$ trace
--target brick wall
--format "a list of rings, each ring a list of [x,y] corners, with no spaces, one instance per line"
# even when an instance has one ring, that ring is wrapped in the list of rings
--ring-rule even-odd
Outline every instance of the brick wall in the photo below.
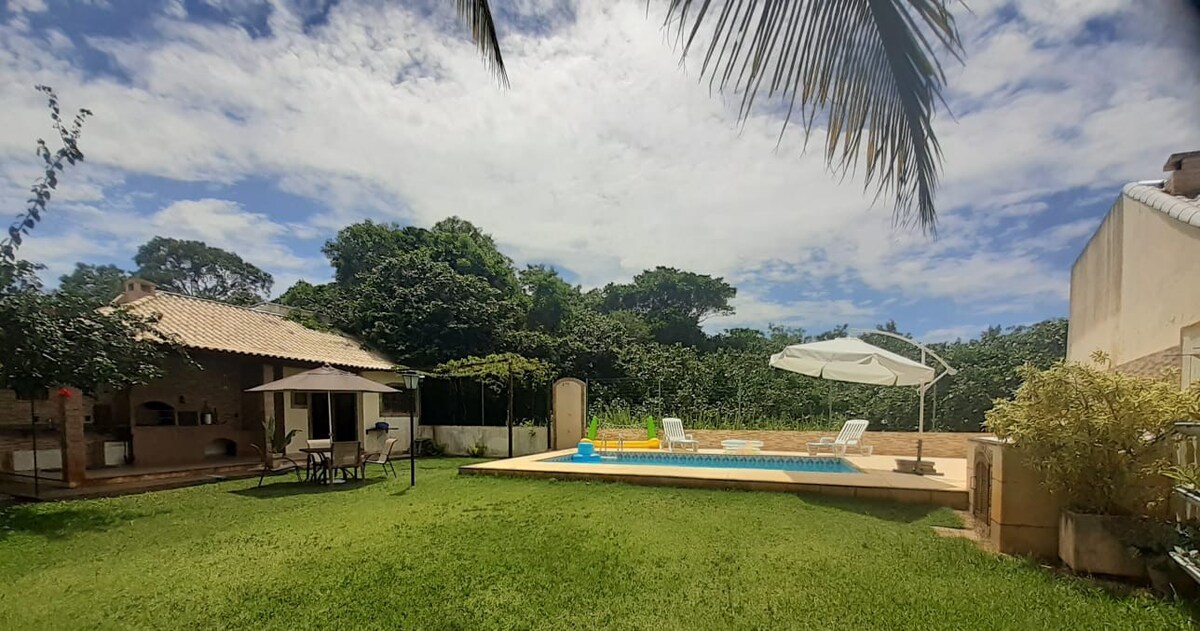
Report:
[[[824,436],[836,436],[837,432],[725,430],[688,430],[700,443],[701,448],[720,449],[720,441],[728,439],[761,440],[765,450],[806,452],[806,443],[815,441]],[[968,441],[972,438],[990,435],[983,433],[926,432],[923,437],[923,455],[930,457],[966,458],[968,451]],[[875,455],[916,456],[917,432],[877,432],[867,431],[864,437],[864,444],[872,446]],[[599,439],[617,438],[617,430],[604,430],[599,433]],[[630,439],[636,437],[627,432],[623,437]]]
[[[30,423],[30,401],[18,399],[14,391],[0,389],[0,428],[6,427],[23,426],[27,428]],[[39,421],[39,429],[53,422],[56,411],[56,407],[54,389],[51,389],[49,400],[34,400],[34,411]],[[85,415],[92,416],[92,400],[85,397]]]
[[[133,438],[135,464],[146,466],[199,462],[205,460],[205,449],[228,441],[234,443],[234,454],[241,456],[252,454],[250,443],[261,443],[264,400],[263,394],[245,393],[245,389],[264,382],[263,364],[268,361],[229,355],[192,352],[192,358],[200,367],[193,366],[181,360],[172,359],[164,367],[166,376],[149,384],[132,388],[128,395],[128,413],[134,417]],[[206,409],[214,414],[215,425],[197,425],[195,420],[188,426],[157,426],[145,423],[153,418],[141,406],[148,402],[161,402],[172,406],[177,414],[186,414],[197,420]]]
[[[174,407],[177,413],[201,413],[205,408],[215,413],[217,422],[243,428],[246,423],[258,426],[261,418],[245,419],[244,400],[252,396],[243,392],[245,388],[262,383],[262,363],[224,355],[196,355],[192,356],[200,368],[192,366],[180,359],[173,358],[164,363],[165,376],[148,384],[132,388],[129,395],[129,405],[135,420],[139,418],[139,407],[148,402],[162,402]]]

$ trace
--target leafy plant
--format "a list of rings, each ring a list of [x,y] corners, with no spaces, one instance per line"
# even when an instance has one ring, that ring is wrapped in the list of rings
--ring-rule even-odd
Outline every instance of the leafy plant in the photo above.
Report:
[[[1180,486],[1193,490],[1200,490],[1200,465],[1193,463],[1183,465],[1177,465],[1166,468],[1162,474],[1174,481]]]
[[[480,439],[473,445],[467,449],[467,455],[471,457],[481,458],[487,456],[489,450],[486,444]]]
[[[275,416],[269,415],[262,423],[272,453],[286,453],[287,448],[290,444],[299,430],[293,429],[283,434],[277,434]]]
[[[38,138],[36,152],[44,164],[44,172],[34,183],[30,190],[32,197],[28,199],[26,209],[8,229],[6,238],[0,241],[0,261],[12,265],[16,260],[16,249],[21,245],[23,238],[42,218],[53,191],[57,189],[59,173],[64,172],[64,164],[73,165],[84,160],[84,156],[78,145],[84,121],[93,114],[89,109],[80,108],[69,127],[64,125],[57,95],[51,87],[39,84],[35,89],[46,95],[53,127],[59,135],[61,146],[52,153],[43,139]]]
[[[1062,361],[1043,371],[1027,366],[1019,372],[1024,381],[1012,399],[999,401],[987,414],[987,427],[1021,451],[1033,468],[1040,472],[1048,489],[1065,500],[1069,509],[1082,512],[1118,515],[1143,515],[1163,503],[1169,488],[1155,479],[1169,466],[1167,443],[1175,421],[1193,416],[1197,410],[1198,390],[1180,391],[1176,383],[1107,370],[1104,354],[1095,354],[1092,365]]]

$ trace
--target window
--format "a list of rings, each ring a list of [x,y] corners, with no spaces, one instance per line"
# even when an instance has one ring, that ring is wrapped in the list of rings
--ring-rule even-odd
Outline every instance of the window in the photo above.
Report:
[[[380,416],[407,416],[410,412],[410,393],[404,389],[404,385],[397,383],[390,383],[385,385],[401,391],[390,393],[382,393],[380,397]]]
[[[176,419],[175,408],[170,405],[160,401],[148,401],[137,407],[135,414],[136,425],[141,426],[151,426],[176,425]]]
[[[309,397],[307,392],[291,392],[291,407],[303,409],[308,407],[309,403]]]

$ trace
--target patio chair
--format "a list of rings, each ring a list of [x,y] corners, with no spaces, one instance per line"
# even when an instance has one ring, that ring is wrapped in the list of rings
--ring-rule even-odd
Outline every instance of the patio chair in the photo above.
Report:
[[[664,418],[662,422],[663,430],[668,451],[673,451],[673,447],[677,444],[683,447],[690,447],[692,451],[698,451],[699,443],[692,434],[685,434],[683,429],[682,420],[678,418]]]
[[[391,453],[394,447],[399,441],[395,438],[390,438],[385,441],[382,452],[365,455],[362,461],[362,477],[366,479],[366,468],[368,464],[376,464],[382,467],[386,476],[389,468],[394,478],[399,476],[390,460]]]
[[[362,461],[361,447],[359,441],[344,441],[342,442],[333,442],[330,455],[326,461],[326,470],[329,477],[328,481],[332,482],[333,475],[340,470],[344,481],[348,475],[357,480]]]
[[[294,471],[297,478],[297,483],[301,481],[300,471],[301,465],[286,456],[280,456],[272,458],[267,456],[262,448],[255,444],[251,444],[251,446],[256,453],[261,462],[260,477],[257,485],[261,487],[266,476],[286,473],[290,471]]]
[[[846,421],[837,437],[822,437],[818,441],[807,443],[809,455],[816,455],[823,450],[827,450],[834,455],[840,457],[845,455],[847,448],[852,446],[857,448],[860,454],[864,454],[864,447],[862,443],[862,437],[869,424],[867,420],[856,419]]]
[[[308,479],[311,481],[320,481],[326,471],[326,462],[327,454],[318,452],[311,452],[307,454],[307,463]],[[329,448],[331,445],[331,439],[306,439],[306,447],[312,449]]]

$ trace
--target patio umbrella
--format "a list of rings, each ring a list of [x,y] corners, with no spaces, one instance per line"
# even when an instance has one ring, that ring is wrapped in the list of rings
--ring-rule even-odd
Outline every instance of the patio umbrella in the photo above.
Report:
[[[828,340],[789,346],[771,357],[770,366],[810,376],[833,380],[884,386],[913,386],[934,381],[935,369],[902,356],[870,344],[858,338],[845,337]]]
[[[935,369],[887,350],[872,345],[858,338],[844,337],[829,340],[788,346],[770,358],[769,366],[823,379],[883,386],[919,386],[922,396],[927,385],[936,380]],[[919,431],[923,433],[924,405],[920,410]]]
[[[247,389],[247,392],[278,392],[282,391],[325,392],[327,396],[329,432],[330,440],[333,440],[332,413],[332,392],[356,392],[391,393],[399,392],[398,390],[351,373],[326,365],[321,367]]]
[[[924,428],[925,392],[933,384],[947,374],[956,374],[956,370],[929,348],[906,337],[886,331],[867,331],[901,340],[919,349],[922,359],[920,363],[868,343],[858,338],[845,337],[811,343],[788,346],[770,358],[769,366],[824,379],[885,386],[917,386],[919,394],[919,437],[917,441],[917,458],[911,472],[922,475],[922,439]],[[940,376],[934,368],[923,364],[927,356],[933,357],[944,369]],[[898,459],[897,466],[903,466]]]

